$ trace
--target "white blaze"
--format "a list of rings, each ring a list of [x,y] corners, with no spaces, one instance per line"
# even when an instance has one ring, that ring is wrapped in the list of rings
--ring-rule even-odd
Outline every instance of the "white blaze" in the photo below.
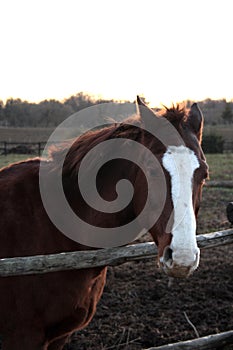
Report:
[[[163,165],[170,175],[171,179],[171,193],[174,210],[174,222],[171,230],[172,236],[170,247],[173,251],[172,258],[174,264],[184,266],[188,266],[195,262],[195,269],[198,264],[199,252],[196,241],[196,220],[193,207],[192,195],[193,185],[193,178],[194,172],[200,165],[196,156],[192,150],[184,146],[169,146],[162,160]]]

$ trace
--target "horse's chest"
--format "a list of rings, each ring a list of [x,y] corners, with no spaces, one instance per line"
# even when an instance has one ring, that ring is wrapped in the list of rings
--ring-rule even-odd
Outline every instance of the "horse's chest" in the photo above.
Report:
[[[71,298],[67,304],[68,310],[65,311],[69,313],[65,318],[60,317],[59,328],[57,322],[55,322],[56,326],[51,329],[51,333],[54,337],[60,336],[66,332],[71,333],[76,330],[81,329],[88,325],[95,313],[97,304],[103,292],[106,276],[106,267],[94,277],[96,278],[86,279],[86,283],[78,286],[72,299]]]

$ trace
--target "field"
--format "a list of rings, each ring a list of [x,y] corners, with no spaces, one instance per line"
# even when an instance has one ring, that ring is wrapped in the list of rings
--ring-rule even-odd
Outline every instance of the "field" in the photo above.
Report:
[[[22,128],[8,128],[0,127],[0,142],[5,142],[3,141],[10,142],[20,143],[27,142],[47,142],[48,139],[54,130],[55,129],[51,127],[49,128],[28,128],[30,127],[25,128],[21,127]],[[76,136],[76,129],[64,128],[60,128],[59,131],[62,140],[66,140],[66,135],[70,135],[71,134],[69,133],[74,131],[74,136]]]
[[[233,168],[233,153],[229,153],[227,154],[207,154],[206,156],[209,167],[210,176],[210,180],[232,180]]]
[[[216,134],[221,136],[227,141],[233,141],[233,125],[205,125],[204,132],[205,135],[214,134]]]
[[[48,137],[49,137],[53,130],[53,128],[22,128],[7,128],[1,127],[0,130],[0,142],[6,141],[9,142],[40,142],[47,141]]]
[[[138,350],[196,337],[193,327],[188,322],[186,316],[195,326],[200,336],[226,331],[232,329],[233,319],[233,280],[232,276],[233,262],[232,245],[209,249],[201,252],[201,262],[198,271],[190,278],[183,280],[174,280],[172,285],[168,286],[168,278],[159,271],[154,260],[143,260],[108,269],[108,277],[103,296],[97,308],[97,312],[91,324],[85,329],[75,334],[67,345],[66,350]],[[203,190],[203,199],[198,222],[198,234],[230,228],[225,213],[226,204],[233,199],[233,189],[207,187]],[[232,179],[233,169],[233,154],[224,154],[220,155],[206,155],[210,168],[210,180],[227,180]],[[0,155],[0,166],[4,166],[14,161],[25,158],[12,155],[6,157]],[[151,239],[149,236],[145,236],[145,240]],[[233,349],[229,345],[227,349]]]
[[[4,141],[11,142],[46,142],[51,133],[53,132],[54,128],[50,127],[51,128],[32,128],[26,127],[14,128],[12,127],[8,128],[0,127],[0,142]],[[229,141],[233,141],[233,124],[229,125],[205,125],[204,132],[206,135],[210,134],[214,134],[221,135],[225,140]]]

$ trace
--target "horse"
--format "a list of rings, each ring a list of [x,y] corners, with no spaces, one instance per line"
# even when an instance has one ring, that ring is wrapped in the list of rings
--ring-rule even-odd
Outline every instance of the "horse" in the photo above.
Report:
[[[157,116],[138,96],[137,100],[138,112],[130,124],[125,122],[115,123],[82,135],[75,140],[67,153],[63,166],[63,184],[66,197],[74,211],[89,223],[107,228],[123,225],[136,218],[142,210],[149,192],[145,175],[139,167],[126,159],[116,159],[107,163],[102,167],[96,180],[99,193],[105,200],[112,201],[116,198],[116,184],[121,179],[128,179],[134,187],[134,193],[131,201],[122,211],[115,213],[104,213],[88,206],[81,194],[76,182],[79,167],[83,158],[93,146],[108,140],[122,139],[123,143],[132,140],[148,148],[156,158],[165,180],[166,188],[165,202],[161,214],[155,223],[150,226],[149,231],[158,248],[158,262],[164,272],[172,277],[187,277],[197,268],[199,261],[199,251],[196,241],[196,219],[200,204],[202,187],[208,174],[208,167],[201,146],[203,123],[203,116],[197,104],[193,104],[189,110],[175,106],[165,109],[161,116]],[[87,326],[95,313],[97,304],[103,292],[107,267],[95,267],[93,268],[48,273],[37,275],[0,277],[0,331],[3,341],[3,350],[61,350],[67,342],[72,333]],[[27,256],[93,249],[73,240],[62,233],[50,219],[43,205],[39,188],[39,168],[42,163],[48,168],[48,184],[50,175],[55,173],[65,149],[51,149],[50,159],[45,161],[41,158],[30,159],[16,163],[4,168],[0,171],[0,258]],[[169,122],[182,139],[183,145],[166,145],[147,131],[147,127],[156,118]],[[162,195],[158,183],[157,171],[141,153],[146,169],[151,179],[152,189],[149,200],[151,204],[146,214],[146,220],[150,221],[150,215],[160,203],[156,194]],[[138,220],[139,231],[143,228]]]

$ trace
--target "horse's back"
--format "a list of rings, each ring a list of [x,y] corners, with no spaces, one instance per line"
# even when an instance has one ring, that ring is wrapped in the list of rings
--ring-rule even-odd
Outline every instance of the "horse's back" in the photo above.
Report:
[[[39,181],[39,160],[17,163],[3,169],[0,172],[0,239],[1,243],[0,248],[0,257],[8,257],[29,255],[32,248],[32,242],[37,237],[33,237],[33,232],[37,231],[36,228],[36,208],[40,208]]]

